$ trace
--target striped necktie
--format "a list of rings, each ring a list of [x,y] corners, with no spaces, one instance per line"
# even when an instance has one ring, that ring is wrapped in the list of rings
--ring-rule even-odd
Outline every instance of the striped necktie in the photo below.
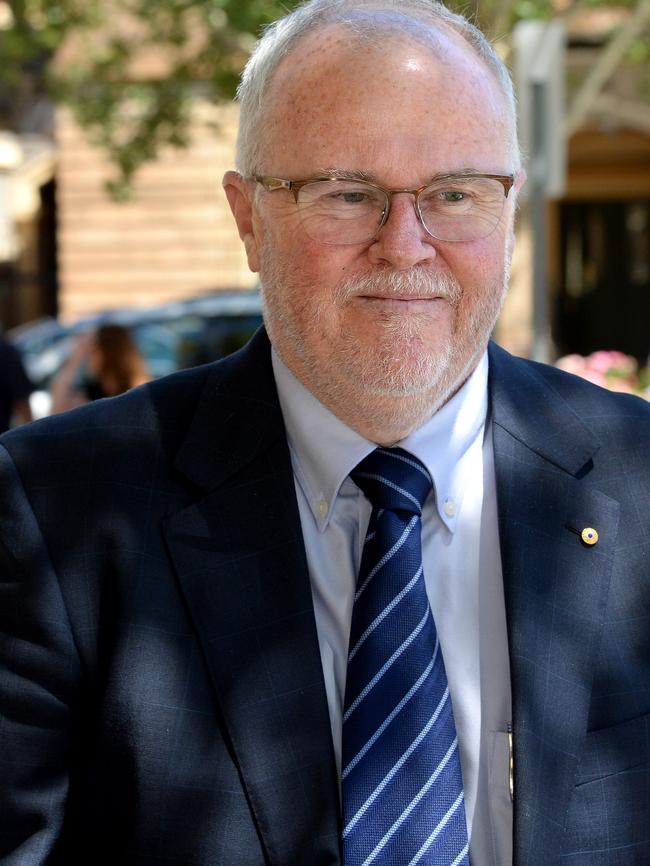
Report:
[[[424,583],[421,547],[421,509],[433,483],[427,469],[412,455],[399,448],[376,448],[350,475],[373,505],[363,551],[352,616],[344,709],[342,754],[343,848],[345,866],[454,866],[469,864],[468,842],[458,745],[445,668]]]

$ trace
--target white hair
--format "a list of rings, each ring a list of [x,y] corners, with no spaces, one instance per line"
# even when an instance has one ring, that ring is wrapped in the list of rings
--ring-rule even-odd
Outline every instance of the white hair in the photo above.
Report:
[[[265,97],[277,66],[302,37],[314,29],[332,24],[344,24],[352,34],[362,39],[378,38],[387,30],[423,39],[433,31],[450,29],[462,37],[493,75],[505,99],[510,120],[513,157],[518,169],[521,159],[517,138],[515,93],[509,71],[483,33],[464,17],[451,11],[435,0],[308,0],[266,28],[243,72],[237,93],[240,104],[240,118],[236,152],[236,168],[247,177],[261,171],[261,153],[264,141]]]

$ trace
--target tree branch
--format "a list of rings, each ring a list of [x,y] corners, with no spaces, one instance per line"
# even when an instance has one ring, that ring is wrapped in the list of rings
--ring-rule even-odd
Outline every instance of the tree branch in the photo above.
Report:
[[[575,95],[567,113],[565,124],[565,133],[568,138],[585,120],[601,92],[617,68],[629,46],[644,27],[650,15],[650,0],[640,0],[633,12],[619,31],[601,50],[591,70]]]
[[[644,102],[632,99],[622,100],[616,97],[601,93],[594,102],[593,109],[609,119],[617,120],[623,125],[632,127],[650,134],[650,107]]]

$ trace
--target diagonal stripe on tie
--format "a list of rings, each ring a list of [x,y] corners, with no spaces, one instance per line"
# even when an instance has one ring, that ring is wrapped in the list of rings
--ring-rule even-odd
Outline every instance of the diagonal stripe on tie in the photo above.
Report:
[[[431,835],[417,853],[415,857],[409,862],[408,866],[416,866],[416,864],[421,863],[423,858],[433,842],[440,832],[447,824],[454,813],[460,806],[463,800],[463,794],[458,796],[455,802],[442,819]],[[468,852],[468,844],[466,843],[461,851],[449,866],[457,866],[461,863]]]
[[[427,469],[417,459],[400,449],[391,449],[377,448],[376,453],[407,464],[414,468],[426,478],[428,484],[433,485],[433,480]]]
[[[384,476],[369,474],[371,473],[356,473],[355,478],[363,479],[375,480],[382,484],[384,484],[408,499],[419,508],[419,503],[416,497],[412,495],[406,490],[393,482]]]
[[[433,716],[391,769],[361,808],[344,828],[343,835],[348,835],[354,827],[401,769],[413,753],[420,745],[435,723],[447,700],[449,694],[446,690]],[[447,752],[445,756],[436,769],[435,778],[446,765],[453,750],[458,743],[454,741]]]
[[[357,601],[377,572],[397,553],[407,540],[417,523],[417,519],[413,518],[406,526],[400,536],[390,548],[370,571],[358,588],[355,597],[355,601]]]
[[[371,623],[355,644],[353,648],[350,650],[348,660],[351,661],[354,657],[365,641],[372,633],[384,620],[417,583],[422,574],[422,568],[421,565],[417,572],[409,582],[393,599]]]
[[[462,779],[453,711],[442,657],[424,583],[421,548],[421,509],[433,486],[427,469],[412,455],[400,449],[377,448],[350,475],[371,502],[373,510],[363,550],[351,623],[343,728],[342,798],[344,866],[469,866]]]
[[[418,690],[430,674],[434,664],[438,649],[438,642],[435,647],[434,656],[416,682],[382,723],[368,741],[343,770],[342,777],[344,779],[366,754],[369,749],[383,733],[389,725]]]
[[[426,613],[414,630],[373,677],[345,712],[344,721],[346,721],[365,698],[381,679],[399,657],[408,649],[411,644],[418,636],[424,627],[429,616]]]
[[[362,866],[369,866],[377,857],[413,812],[417,806],[427,794],[436,780],[451,758],[457,747],[457,740],[450,747],[445,757],[424,785],[387,832],[364,862]],[[414,859],[415,863],[422,857],[430,845],[448,822],[463,800],[463,793],[461,792],[429,838],[422,847]]]

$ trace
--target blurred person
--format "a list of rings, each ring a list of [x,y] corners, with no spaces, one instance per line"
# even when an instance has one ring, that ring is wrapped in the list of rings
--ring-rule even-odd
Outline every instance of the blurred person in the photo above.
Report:
[[[507,71],[485,38],[467,20],[428,0],[310,0],[266,31],[242,78],[237,170],[226,173],[224,185],[252,270],[260,274],[266,326],[238,354],[5,435],[0,444],[0,864],[39,866],[362,866],[634,866],[650,862],[648,737],[650,664],[648,504],[650,408],[636,397],[608,392],[555,368],[512,357],[488,339],[506,292],[517,195],[525,179],[517,144],[514,98]]]
[[[26,373],[18,350],[0,337],[0,433],[5,432],[13,424],[17,425],[26,423],[32,420],[32,414],[29,401],[29,397],[33,390],[33,386]]]
[[[86,333],[79,336],[70,355],[51,384],[52,412],[58,413],[97,399],[118,395],[149,380],[146,364],[129,329],[120,325],[111,324],[99,326],[94,333]]]

